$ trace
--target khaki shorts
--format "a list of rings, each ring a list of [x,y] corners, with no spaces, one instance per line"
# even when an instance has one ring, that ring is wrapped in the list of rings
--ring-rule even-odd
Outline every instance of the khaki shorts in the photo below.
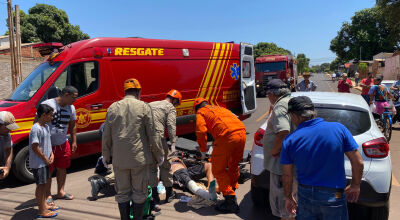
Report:
[[[282,176],[271,173],[270,174],[270,192],[269,197],[272,214],[275,216],[283,218],[292,218],[296,216],[291,214],[286,211],[285,204],[285,197],[282,180]],[[292,192],[294,196],[294,197],[297,201],[297,189],[298,185],[297,180],[296,178],[293,178],[293,185]]]

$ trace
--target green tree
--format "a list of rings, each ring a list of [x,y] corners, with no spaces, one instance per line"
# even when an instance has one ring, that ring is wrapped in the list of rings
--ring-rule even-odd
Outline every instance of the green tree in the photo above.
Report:
[[[365,63],[360,63],[358,66],[358,71],[364,74],[366,74],[368,70],[368,65]]]
[[[283,48],[279,47],[274,43],[263,42],[259,42],[258,44],[254,46],[254,58],[256,58],[262,55],[267,55],[278,54],[287,55],[292,53],[290,51]]]
[[[344,63],[342,59],[341,61],[341,59],[337,57],[336,59],[331,62],[329,68],[331,71],[335,71],[338,70],[339,65],[340,65]]]
[[[328,63],[322,63],[320,66],[320,71],[323,72],[329,71],[330,70],[329,66],[330,68],[330,64]]]
[[[297,55],[297,63],[298,61],[297,68],[299,73],[303,73],[308,71],[309,69],[309,65],[310,59],[305,56],[305,54],[301,54],[303,53]]]
[[[89,38],[89,36],[81,31],[79,26],[70,24],[68,16],[64,10],[58,9],[54,6],[45,4],[37,4],[28,10],[29,14],[27,14],[20,10],[21,30],[21,40],[23,43],[34,42],[60,42],[65,45],[77,41],[83,40]]]
[[[400,41],[400,0],[376,0],[376,4],[380,12],[382,17],[384,17],[386,21],[390,31],[390,40],[391,40],[398,43],[396,48],[400,47],[399,43]]]
[[[343,61],[348,61],[352,59],[360,57],[360,47],[361,49],[361,59],[366,60],[372,59],[373,55],[383,52],[390,52],[394,50],[397,43],[390,40],[389,35],[390,31],[385,20],[381,15],[376,7],[373,8],[365,9],[355,13],[355,14],[351,19],[351,23],[345,22],[339,31],[337,36],[331,41],[330,50],[336,53],[337,57]]]

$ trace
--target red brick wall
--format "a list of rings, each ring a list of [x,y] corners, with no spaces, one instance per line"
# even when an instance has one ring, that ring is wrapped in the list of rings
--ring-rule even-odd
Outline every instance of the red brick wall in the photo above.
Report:
[[[32,46],[23,46],[21,49],[22,58],[23,57],[38,58],[42,58],[42,57],[39,52],[37,48],[32,48]],[[5,49],[0,51],[0,55],[10,55],[10,51],[9,49]]]

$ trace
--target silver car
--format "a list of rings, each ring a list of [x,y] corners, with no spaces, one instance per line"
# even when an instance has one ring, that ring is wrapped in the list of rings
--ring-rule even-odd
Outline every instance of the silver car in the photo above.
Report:
[[[339,122],[346,126],[352,134],[359,146],[358,150],[362,157],[364,162],[364,169],[361,186],[361,191],[358,203],[361,208],[367,209],[369,218],[374,219],[388,219],[389,211],[389,200],[391,188],[391,173],[392,168],[388,143],[377,126],[368,105],[360,95],[345,93],[317,92],[295,92],[291,96],[307,96],[311,99],[315,106],[317,111],[317,115],[327,121],[335,122]],[[263,167],[263,156],[262,139],[266,126],[265,122],[255,134],[251,160],[252,186],[251,189],[252,200],[258,205],[266,205],[265,202],[268,198],[268,191],[269,173]],[[350,162],[345,155],[345,171],[348,184],[351,182],[351,167]],[[269,203],[266,208],[268,209]]]

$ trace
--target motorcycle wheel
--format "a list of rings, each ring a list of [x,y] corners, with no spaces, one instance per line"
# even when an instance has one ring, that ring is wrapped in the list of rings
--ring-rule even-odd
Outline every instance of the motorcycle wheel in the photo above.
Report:
[[[384,120],[385,120],[383,128],[383,133],[388,143],[390,141],[392,133],[392,125],[390,123],[389,118],[385,118]]]

